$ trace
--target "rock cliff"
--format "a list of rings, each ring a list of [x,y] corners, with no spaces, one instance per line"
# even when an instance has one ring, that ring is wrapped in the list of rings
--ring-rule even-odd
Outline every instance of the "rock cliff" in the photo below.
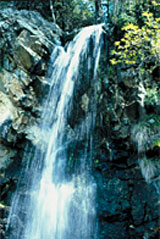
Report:
[[[0,44],[0,52],[1,56],[0,63],[0,213],[1,217],[0,222],[0,235],[4,236],[4,225],[7,221],[2,217],[6,217],[8,213],[5,215],[9,208],[3,205],[9,203],[11,194],[10,193],[15,184],[21,166],[20,166],[26,140],[34,141],[37,136],[36,127],[33,126],[37,122],[41,112],[41,103],[47,94],[49,87],[46,73],[50,63],[49,61],[51,53],[54,48],[54,45],[60,43],[61,30],[56,24],[50,23],[41,17],[39,13],[25,10],[18,11],[8,8],[0,11],[0,33],[1,37]]]

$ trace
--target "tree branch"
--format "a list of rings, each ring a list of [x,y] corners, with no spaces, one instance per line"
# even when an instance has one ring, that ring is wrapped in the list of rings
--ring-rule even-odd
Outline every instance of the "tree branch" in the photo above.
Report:
[[[52,16],[53,22],[56,23],[56,18],[55,17],[54,10],[52,2],[52,0],[50,0],[50,8]]]

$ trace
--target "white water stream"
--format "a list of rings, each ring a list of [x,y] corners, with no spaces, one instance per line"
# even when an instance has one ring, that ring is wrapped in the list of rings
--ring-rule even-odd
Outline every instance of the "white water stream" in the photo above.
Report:
[[[48,98],[44,105],[44,110],[42,116],[42,122],[40,126],[41,131],[45,132],[44,140],[47,144],[46,151],[41,153],[39,149],[35,149],[31,170],[32,174],[28,174],[28,168],[23,172],[20,180],[24,179],[28,180],[28,175],[33,179],[28,182],[26,195],[20,195],[20,189],[18,189],[12,202],[12,209],[9,217],[7,229],[11,239],[96,239],[96,218],[95,199],[96,185],[89,172],[89,162],[92,156],[92,133],[94,126],[94,113],[88,110],[88,112],[79,126],[77,127],[75,139],[82,138],[85,145],[81,151],[81,155],[78,159],[78,167],[77,172],[73,173],[70,177],[66,177],[66,169],[68,160],[68,156],[66,150],[67,140],[66,131],[67,121],[73,107],[73,96],[76,89],[76,85],[84,60],[87,67],[87,72],[92,75],[91,82],[95,80],[100,54],[100,45],[102,33],[102,24],[84,28],[74,39],[69,45],[66,52],[62,47],[56,47],[52,55],[54,62],[50,82],[52,86],[50,90]],[[28,155],[25,155],[27,161]],[[24,215],[20,215],[24,211]],[[15,230],[11,229],[17,227]]]

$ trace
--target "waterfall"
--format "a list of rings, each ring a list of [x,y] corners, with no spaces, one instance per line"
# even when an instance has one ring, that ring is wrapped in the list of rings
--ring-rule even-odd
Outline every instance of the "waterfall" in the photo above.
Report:
[[[96,185],[91,174],[91,166],[93,142],[93,134],[96,110],[95,95],[96,91],[95,86],[95,81],[98,64],[100,56],[102,32],[103,34],[102,25],[95,25],[83,29],[73,40],[68,46],[66,51],[60,46],[55,47],[52,56],[52,66],[49,72],[50,91],[47,98],[44,102],[41,122],[38,126],[40,133],[37,140],[37,146],[31,147],[28,143],[24,154],[23,161],[26,165],[21,175],[16,192],[13,198],[7,228],[7,238],[14,239],[91,239],[97,238],[96,233],[97,226],[95,200],[96,190]],[[83,116],[74,123],[74,117],[75,97],[78,102],[78,94],[84,86],[86,81],[86,89],[90,86],[92,97],[87,98],[85,109],[83,111]],[[83,73],[84,69],[87,73],[84,77]],[[71,127],[69,124],[69,120],[73,122]],[[85,82],[80,81],[85,80]]]

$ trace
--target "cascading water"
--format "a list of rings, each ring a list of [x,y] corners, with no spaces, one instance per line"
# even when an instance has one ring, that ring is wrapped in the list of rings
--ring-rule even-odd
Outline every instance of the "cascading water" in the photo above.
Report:
[[[12,207],[8,222],[7,230],[8,238],[17,239],[85,239],[96,238],[96,221],[95,196],[96,185],[90,173],[90,168],[92,153],[92,143],[95,115],[94,95],[95,91],[93,87],[100,55],[102,31],[102,24],[84,28],[74,39],[69,45],[66,53],[62,47],[56,47],[52,55],[53,61],[52,73],[50,79],[51,88],[47,99],[44,105],[44,110],[42,116],[42,122],[39,126],[42,135],[45,136],[43,144],[30,152],[26,149],[23,162],[28,160],[27,166],[21,176],[17,191],[12,202]],[[92,89],[92,96],[89,100],[85,115],[73,127],[74,136],[69,139],[67,131],[68,122],[69,118],[73,118],[74,106],[73,101],[77,93],[77,84],[85,84],[78,80],[84,78],[82,71],[87,71],[88,82]],[[68,145],[72,145],[74,140],[74,147],[77,149],[69,155]],[[30,158],[34,150],[34,155],[32,161]],[[72,170],[67,166],[72,163]],[[25,184],[25,193],[22,193]]]

